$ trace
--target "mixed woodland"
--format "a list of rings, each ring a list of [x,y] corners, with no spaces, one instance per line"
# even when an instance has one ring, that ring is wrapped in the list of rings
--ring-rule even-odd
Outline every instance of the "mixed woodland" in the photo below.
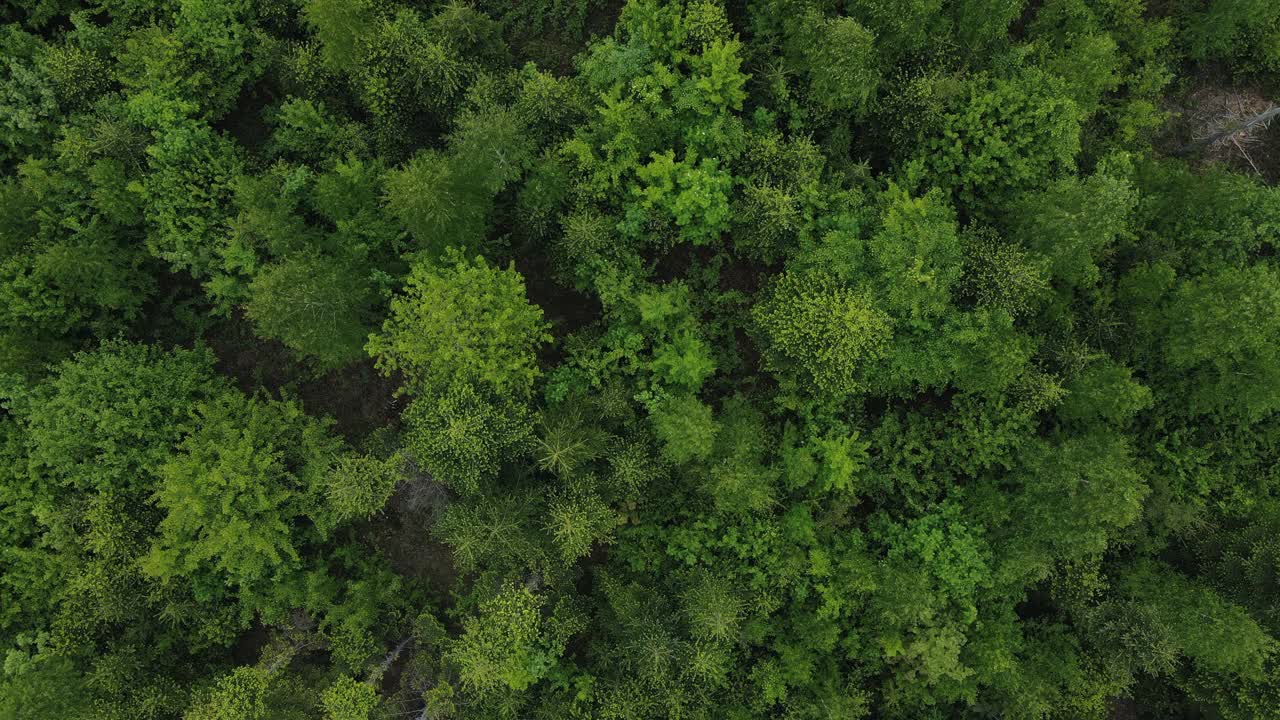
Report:
[[[982,720],[1265,720],[1280,715],[1280,136],[1280,1],[1249,0],[0,0],[0,720]]]

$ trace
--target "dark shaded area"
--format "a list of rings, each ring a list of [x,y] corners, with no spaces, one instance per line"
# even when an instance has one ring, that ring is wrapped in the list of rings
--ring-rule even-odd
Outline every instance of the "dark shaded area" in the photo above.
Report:
[[[300,362],[279,342],[256,338],[251,325],[241,316],[221,322],[208,332],[207,341],[218,357],[218,371],[234,379],[240,389],[250,395],[262,388],[273,394],[283,394],[296,397],[311,415],[333,418],[336,430],[356,445],[372,431],[396,423],[406,400],[395,395],[400,383],[396,377],[386,377],[374,369],[372,360],[335,370],[321,371]]]

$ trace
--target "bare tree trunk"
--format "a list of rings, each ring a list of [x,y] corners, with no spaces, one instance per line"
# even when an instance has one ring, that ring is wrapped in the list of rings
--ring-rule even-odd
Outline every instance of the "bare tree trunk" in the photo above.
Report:
[[[412,641],[412,635],[403,639],[395,648],[391,650],[378,667],[370,673],[366,682],[371,685],[375,685],[405,649]]]
[[[262,667],[268,675],[273,674],[293,660],[298,653],[312,645],[312,641],[308,636],[304,636],[295,640]]]
[[[1179,156],[1189,155],[1204,147],[1211,145],[1231,136],[1247,131],[1259,125],[1268,123],[1274,118],[1280,115],[1280,106],[1273,105],[1269,108],[1239,123],[1194,141],[1179,149],[1175,154]]]

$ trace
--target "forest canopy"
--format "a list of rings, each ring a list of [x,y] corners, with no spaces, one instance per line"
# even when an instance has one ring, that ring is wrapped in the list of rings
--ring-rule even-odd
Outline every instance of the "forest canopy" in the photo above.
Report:
[[[1249,0],[0,0],[0,720],[983,720],[1280,720],[1280,121],[1280,2]]]

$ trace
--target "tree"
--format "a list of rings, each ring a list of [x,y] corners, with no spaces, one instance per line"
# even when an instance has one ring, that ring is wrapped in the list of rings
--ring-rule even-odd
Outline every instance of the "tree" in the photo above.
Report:
[[[962,271],[962,253],[953,212],[938,192],[931,192],[921,197],[914,197],[892,185],[882,198],[881,227],[867,242],[867,256],[876,265],[877,303],[902,324],[914,330],[926,329],[938,318],[945,316],[951,303],[951,292]]]
[[[1140,518],[1143,499],[1151,492],[1142,474],[1134,467],[1132,451],[1124,438],[1099,429],[1087,435],[1063,438],[1055,443],[1037,442],[1028,444],[1022,454],[1021,491],[1012,504],[1008,529],[1016,549],[1011,549],[1005,573],[1026,573],[1022,577],[1034,578],[1045,574],[1056,559],[1079,560],[1100,554],[1108,548],[1114,535]]]
[[[1055,182],[1042,191],[1030,194],[1014,204],[1010,219],[1011,235],[1046,258],[1052,278],[1066,288],[1090,289],[1099,281],[1101,276],[1097,265],[1128,232],[1129,219],[1137,203],[1137,194],[1131,184],[1122,177],[1098,173],[1083,180],[1072,177]]]
[[[1022,317],[1033,311],[1046,298],[1048,287],[1048,275],[1043,259],[1026,251],[1020,243],[1002,237],[990,228],[972,227],[960,236],[964,256],[964,266],[960,287],[961,295],[972,298],[977,305],[1002,309],[1014,318]]]
[[[685,463],[708,458],[713,450],[713,444],[718,428],[714,420],[711,408],[692,396],[675,396],[665,400],[654,409],[651,415],[655,434],[662,443],[664,458],[676,463]]]
[[[22,411],[30,453],[30,472],[56,481],[57,485],[78,490],[130,494],[151,492],[160,469],[182,436],[181,428],[192,406],[221,394],[225,386],[214,378],[212,356],[205,350],[176,350],[167,352],[156,347],[109,340],[92,353],[81,353],[60,365],[55,376],[37,389]]]
[[[359,269],[328,258],[309,256],[295,256],[270,264],[257,272],[249,286],[245,312],[261,336],[280,340],[288,347],[304,356],[315,357],[324,367],[339,367],[365,357],[364,346],[372,325],[374,294],[368,280],[359,276]]]
[[[113,636],[116,628],[130,628],[144,638],[157,611],[137,566],[156,521],[148,500],[161,483],[161,470],[184,434],[182,426],[192,406],[226,391],[213,373],[213,357],[205,350],[164,351],[157,347],[111,340],[91,353],[81,353],[55,367],[50,377],[29,389],[11,385],[6,391],[5,456],[9,470],[0,499],[0,534],[10,546],[0,563],[0,591],[5,597],[5,612],[0,615],[0,639],[10,641],[13,634],[40,630],[60,643],[84,643],[99,635]]]
[[[1080,114],[1074,103],[1063,95],[1056,79],[1042,72],[1028,71],[1012,79],[976,78],[968,83],[966,98],[957,98],[923,134],[919,151],[904,171],[909,185],[937,186],[951,193],[960,208],[982,215],[1021,192],[1053,180],[1074,169],[1080,145]]]
[[[1253,266],[1242,270],[1228,270],[1180,283],[1168,305],[1164,333],[1164,358],[1175,374],[1194,373],[1184,395],[1193,412],[1218,411],[1248,419],[1255,419],[1280,407],[1280,361],[1276,340],[1280,333],[1280,274],[1267,266]]]
[[[880,76],[875,34],[850,17],[820,19],[813,15],[805,20],[813,35],[802,35],[806,44],[803,48],[809,67],[811,97],[816,105],[828,111],[848,111],[858,114],[864,112],[876,92]]]
[[[468,259],[455,252],[438,268],[420,262],[411,272],[404,292],[392,300],[389,319],[383,325],[383,333],[371,336],[366,347],[384,373],[403,372],[407,391],[417,394],[440,392],[455,383],[468,383],[482,389],[517,398],[527,397],[538,374],[536,351],[541,344],[550,340],[540,309],[526,300],[523,279],[511,265],[505,270],[490,266],[483,258]]]
[[[228,234],[234,178],[241,172],[241,159],[235,144],[209,127],[195,123],[185,123],[162,131],[156,143],[146,149],[151,169],[140,189],[147,219],[153,230],[148,236],[148,246],[152,253],[179,269],[203,279],[229,271],[221,252]]]
[[[363,0],[344,2],[340,0],[309,0],[303,8],[302,15],[306,22],[315,32],[322,46],[326,62],[334,68],[343,71],[349,71],[357,67],[360,60],[361,42],[371,31],[374,20],[374,7]]]
[[[260,669],[252,666],[238,667],[227,675],[219,679],[215,685],[198,698],[184,715],[184,720],[230,720],[235,717],[247,720],[265,720],[270,713],[266,697],[271,677]]]
[[[870,296],[847,287],[827,273],[817,271],[809,273],[789,272],[780,277],[766,298],[753,309],[753,318],[760,330],[772,369],[785,372],[790,368],[801,370],[822,392],[839,396],[857,392],[863,385],[861,379],[864,366],[881,356],[892,332],[889,317],[877,308]]]
[[[1224,266],[1246,267],[1260,250],[1276,242],[1280,205],[1280,193],[1245,176],[1212,168],[1197,172],[1180,163],[1152,162],[1135,164],[1135,182],[1140,194],[1136,220],[1140,239],[1136,247],[1142,261],[1167,264],[1179,273],[1202,274],[1212,273]]]
[[[539,680],[556,658],[554,648],[543,646],[542,600],[527,588],[509,586],[491,598],[480,603],[478,614],[464,620],[462,634],[447,651],[448,660],[455,665],[464,688],[483,693],[504,687],[514,690],[522,690]]]
[[[654,153],[650,156],[650,162],[636,168],[636,174],[643,184],[635,190],[638,202],[623,225],[624,231],[634,234],[641,234],[641,211],[660,210],[670,215],[680,229],[681,234],[695,244],[705,244],[715,241],[728,226],[729,212],[728,198],[732,185],[732,178],[720,169],[715,158],[688,157],[675,162],[673,150],[664,154]]]
[[[360,0],[354,3],[310,0],[304,10],[304,18],[320,39],[325,63],[333,70],[349,76],[362,104],[377,118],[395,127],[418,110],[442,111],[451,108],[456,97],[480,71],[506,55],[496,23],[483,14],[461,3],[447,5],[431,18],[424,18],[415,10],[404,6],[381,9],[377,4]]]
[[[941,36],[947,31],[948,19],[943,11],[944,3],[939,0],[913,0],[909,2],[886,2],[882,0],[873,0],[848,7],[850,15],[874,34],[880,40],[876,49],[890,59],[922,51],[931,38]]]
[[[126,106],[132,119],[153,130],[169,129],[188,123],[200,124],[217,120],[227,114],[240,92],[241,85],[257,74],[261,66],[251,61],[245,62],[247,53],[251,53],[252,38],[241,21],[249,3],[238,0],[228,3],[210,3],[203,0],[178,0],[167,15],[170,22],[143,24],[129,30],[126,39],[117,40],[119,64],[115,75],[126,91]]]
[[[433,529],[435,535],[452,549],[452,561],[464,572],[496,571],[511,576],[546,567],[548,551],[542,526],[544,508],[540,499],[526,490],[511,487],[501,494],[491,493],[472,498],[466,496],[449,504],[440,520]]]
[[[27,151],[48,140],[54,127],[52,120],[58,109],[54,86],[36,62],[45,51],[44,44],[39,37],[23,31],[15,25],[5,25],[0,34],[0,43],[5,61],[0,73],[0,84],[3,100],[0,104],[0,126],[5,129],[3,142],[4,154],[0,158],[5,166],[25,156]]]
[[[238,593],[248,609],[267,600],[275,590],[270,583],[299,568],[308,543],[319,539],[299,521],[319,514],[323,479],[340,445],[329,435],[324,424],[307,417],[295,402],[248,398],[229,391],[193,407],[190,435],[181,442],[177,452],[160,468],[161,484],[155,495],[156,505],[166,513],[158,528],[159,534],[142,564],[145,573],[165,583],[183,579],[192,583],[197,597],[222,598],[230,590]]]
[[[403,414],[407,427],[406,446],[418,463],[440,482],[464,494],[476,494],[483,485],[495,479],[503,461],[516,458],[529,447],[532,425],[526,409],[518,400],[491,396],[464,382],[456,382],[443,391],[423,394],[413,401]]]
[[[315,165],[331,162],[340,163],[350,156],[366,156],[369,151],[367,130],[359,124],[334,113],[321,101],[293,98],[282,104],[273,119],[275,127],[271,137],[274,153],[283,155]]]
[[[570,564],[588,555],[597,543],[608,544],[612,539],[612,533],[619,517],[586,482],[578,482],[557,494],[550,503],[547,509],[546,529],[559,551],[563,562]]]
[[[90,334],[109,337],[125,331],[140,315],[142,307],[155,291],[155,283],[142,241],[139,205],[125,186],[132,180],[123,159],[94,152],[83,155],[68,148],[56,158],[32,159],[19,165],[17,176],[0,185],[0,196],[6,206],[0,236],[0,332],[10,341],[2,356],[10,370],[31,371],[44,362],[58,361]]]
[[[869,610],[878,618],[873,629],[875,650],[898,680],[888,685],[887,706],[908,710],[941,702],[954,702],[973,695],[977,681],[973,660],[965,651],[970,635],[975,634],[981,590],[990,584],[990,549],[980,530],[971,529],[960,515],[958,506],[945,502],[934,512],[904,524],[883,524],[876,532],[888,551]]]
[[[1110,422],[1122,424],[1153,404],[1153,395],[1148,387],[1133,379],[1132,372],[1128,367],[1104,360],[1090,365],[1066,385],[1067,395],[1058,412],[1062,417],[1084,421],[1099,417]]]
[[[377,707],[378,697],[376,689],[367,683],[357,681],[348,676],[343,675],[324,691],[322,698],[327,720],[367,720],[370,713]]]
[[[83,684],[84,680],[79,674],[70,660],[64,657],[40,655],[30,659],[21,657],[19,651],[11,651],[6,660],[4,677],[0,679],[0,717],[4,720],[34,720],[41,717],[73,717],[92,711],[87,707]]]
[[[450,244],[466,248],[478,247],[484,231],[487,214],[487,198],[468,175],[462,162],[434,151],[426,151],[416,155],[403,168],[389,172],[386,179],[386,205],[425,250],[438,253]]]
[[[793,425],[787,425],[784,431],[781,454],[784,477],[790,485],[804,486],[814,483],[816,490],[826,493],[858,493],[860,477],[868,465],[870,444],[861,440],[859,430],[848,430],[843,424],[834,424],[823,432],[812,428],[805,434]]]
[[[959,45],[973,53],[990,52],[1006,40],[1010,25],[1017,19],[1025,4],[1025,0],[963,0],[948,7],[954,24],[954,34]]]
[[[1133,616],[1122,618],[1122,622],[1138,624],[1149,623],[1147,631],[1163,639],[1173,653],[1187,656],[1194,662],[1198,671],[1222,676],[1231,675],[1258,681],[1263,679],[1268,658],[1274,650],[1274,640],[1239,606],[1224,599],[1212,590],[1178,575],[1175,571],[1156,562],[1145,562],[1127,569],[1118,580],[1120,595],[1132,603]],[[1151,655],[1158,648],[1137,646],[1132,649],[1147,667],[1158,672],[1172,670]],[[1130,627],[1131,637],[1141,634],[1144,629]]]
[[[383,509],[403,475],[404,458],[397,454],[385,459],[366,455],[341,456],[329,471],[325,483],[325,494],[328,507],[339,523],[371,517]]]
[[[252,0],[178,0],[174,23],[174,38],[189,59],[190,67],[211,76],[209,86],[213,96],[200,99],[202,103],[220,110],[233,105],[243,86],[255,80],[263,65],[256,59],[258,39],[247,23],[251,22],[254,11]]]
[[[1246,55],[1252,50],[1257,55],[1252,59],[1263,67],[1275,68],[1280,59],[1275,50],[1257,46],[1259,37],[1269,37],[1280,20],[1280,14],[1273,5],[1255,0],[1241,0],[1236,2],[1179,3],[1180,8],[1185,14],[1180,19],[1181,40],[1189,56],[1197,60]]]
[[[287,666],[302,647],[296,640],[284,647],[279,647],[280,641],[276,639],[264,649],[263,658],[255,665],[243,665],[204,682],[191,696],[190,704],[182,715],[183,720],[297,720],[319,716],[321,693],[309,683],[304,674],[291,672]]]

